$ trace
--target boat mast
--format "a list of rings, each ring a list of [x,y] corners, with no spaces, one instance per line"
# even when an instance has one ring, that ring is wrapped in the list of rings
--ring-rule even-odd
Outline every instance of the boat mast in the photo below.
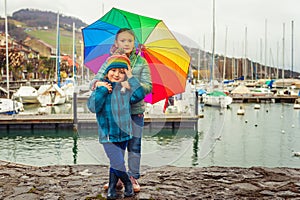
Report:
[[[211,71],[210,74],[210,81],[213,81],[214,76],[214,72],[215,58],[214,60],[215,52],[215,0],[213,0],[213,31],[212,46],[212,63],[210,71]]]
[[[262,56],[263,58],[262,54],[263,56],[262,52],[263,46],[262,38],[260,38],[260,79],[262,79],[263,73],[263,69],[262,65],[263,61]]]
[[[225,40],[225,51],[224,55],[223,70],[223,82],[225,80],[226,70],[226,62],[227,48],[227,38],[228,28],[226,25]]]
[[[80,40],[81,50],[81,82],[82,86],[84,82],[84,76],[85,78],[84,73],[84,47],[83,42],[84,41]]]
[[[283,42],[282,46],[283,44],[282,49],[283,47],[282,56],[282,72],[283,86],[284,84],[284,80],[285,76],[284,78],[285,74],[284,76],[285,61],[284,57],[285,51],[285,23],[283,23],[283,35],[282,44]]]
[[[247,25],[245,28],[245,39],[244,43],[245,41],[244,48],[244,55],[243,64],[243,68],[244,80],[246,80],[248,75],[248,71],[247,60]]]
[[[56,40],[57,38],[56,45],[56,72],[55,77],[57,85],[60,87],[60,40],[59,36],[60,38],[59,25],[59,13],[58,11],[57,18],[57,35]]]
[[[294,52],[293,54],[294,44],[293,45],[294,41],[294,22],[292,19],[291,25],[291,29],[292,33],[291,38],[291,72],[290,77],[294,78],[293,77],[293,72],[294,74],[293,70],[294,60],[294,54],[293,56]]]
[[[200,59],[201,49],[200,51],[200,47],[199,45],[198,56],[198,63],[197,76],[197,85],[200,81],[200,63],[201,65]]]
[[[274,66],[275,66],[274,59],[273,55],[272,50],[273,49],[269,48],[269,60],[270,66]],[[271,67],[270,67],[269,71],[270,79],[272,79],[272,73],[273,75],[272,71]],[[274,69],[273,72],[275,72]]]
[[[266,78],[267,74],[267,19],[265,19],[265,77],[263,78]]]
[[[76,82],[76,61],[75,62],[76,57],[75,52],[76,54],[75,49],[75,24],[73,21],[73,47],[72,45],[73,53],[72,51],[73,59],[72,57],[73,61],[73,78],[75,84]]]
[[[232,59],[232,64],[231,62],[232,66],[231,75],[231,79],[235,79],[237,77],[236,72],[236,65],[235,67],[236,62],[234,57],[235,53],[235,49],[234,45],[235,47],[234,41],[232,47],[233,45],[233,49],[232,53],[233,51],[232,56],[233,54]]]
[[[208,78],[208,64],[206,55],[207,53],[205,50],[205,45],[206,41],[205,43],[206,38],[205,40],[205,35],[204,33],[203,40],[203,64],[205,71],[205,76],[207,80]]]
[[[10,98],[9,89],[10,89],[9,86],[9,62],[8,47],[8,26],[7,11],[7,0],[5,0],[5,30],[6,46],[6,70],[7,86],[7,96],[8,100]]]
[[[236,65],[236,77],[239,78],[239,75],[242,75],[242,72],[241,74],[239,68],[240,64],[240,60],[238,57],[237,60],[234,62],[236,62],[235,67]],[[239,45],[240,45],[238,41],[237,43],[238,48],[239,50]]]
[[[280,78],[279,77],[279,43],[277,40],[277,47],[276,62],[276,66],[277,64],[276,70],[277,68],[276,75],[276,79]]]

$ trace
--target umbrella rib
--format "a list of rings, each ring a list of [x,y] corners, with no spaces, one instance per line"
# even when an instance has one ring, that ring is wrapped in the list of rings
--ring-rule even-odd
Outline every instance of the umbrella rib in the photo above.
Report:
[[[88,29],[91,30],[95,30],[99,31],[97,30],[106,31],[106,32],[111,34],[114,35],[116,34],[114,32],[110,31],[107,29],[91,28]]]
[[[128,25],[127,29],[128,28],[130,29],[133,30],[133,27],[132,26],[129,22],[128,17],[125,15],[122,16],[125,18]],[[139,21],[139,25],[141,28],[141,21],[139,17],[138,23]],[[122,14],[120,11],[119,12]],[[138,39],[137,37],[136,39]],[[142,38],[141,37],[141,39],[142,39]]]
[[[178,49],[180,48],[174,47],[169,47],[155,46],[145,46],[146,49],[154,48],[165,49]]]

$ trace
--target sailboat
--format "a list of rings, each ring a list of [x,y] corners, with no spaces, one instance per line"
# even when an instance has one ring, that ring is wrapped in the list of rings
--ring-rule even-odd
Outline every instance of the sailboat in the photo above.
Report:
[[[3,90],[6,94],[7,92],[7,98],[0,98],[0,114],[16,114],[20,112],[20,111],[24,111],[23,104],[12,99],[10,99],[10,95],[9,90],[10,92],[9,85],[9,62],[8,41],[8,27],[7,8],[7,1],[5,0],[5,25],[6,51],[6,76],[7,88],[6,92],[3,88]]]
[[[3,98],[0,98],[0,114],[10,114],[8,115],[17,114],[20,112],[24,111],[24,108],[22,103],[15,100]]]
[[[56,84],[50,84],[48,85],[41,85],[39,89],[38,90],[38,96],[37,98],[41,106],[49,106],[62,104],[66,102],[66,96],[64,91]]]
[[[215,48],[215,0],[213,0],[213,34],[212,61],[210,72],[210,84],[206,94],[203,95],[203,101],[204,105],[221,107],[222,108],[227,108],[232,102],[232,97],[229,96],[222,91],[214,88],[216,87],[213,87],[217,84],[220,85],[218,84],[220,83],[215,83],[214,78],[214,73],[215,57],[214,59],[215,53],[214,54]]]
[[[64,92],[65,92],[66,96],[66,101],[69,102],[73,99],[74,89],[75,91],[76,77],[76,62],[75,58],[76,58],[75,39],[75,24],[73,21],[73,52],[72,65],[73,75],[72,77],[68,77],[61,87]]]
[[[207,93],[203,95],[203,101],[204,105],[213,106],[224,108],[227,108],[232,102],[232,97],[229,96],[223,92],[222,91],[214,90],[214,91]]]
[[[22,86],[13,94],[13,98],[19,99],[19,101],[25,104],[32,103],[38,103],[37,97],[38,97],[37,89],[34,88],[34,87],[27,85],[26,86]]]
[[[46,85],[41,85],[39,89],[38,90],[38,96],[37,98],[41,105],[41,106],[54,105],[62,104],[66,102],[66,97],[65,93],[60,87],[61,83],[60,76],[60,40],[59,21],[59,14],[58,12],[57,19],[57,41],[56,46],[57,44],[56,63],[56,79],[57,83],[50,84]]]

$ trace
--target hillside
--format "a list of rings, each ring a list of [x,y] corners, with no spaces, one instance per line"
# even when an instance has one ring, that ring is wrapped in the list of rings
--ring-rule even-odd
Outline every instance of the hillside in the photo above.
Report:
[[[46,30],[42,29],[41,30],[37,29],[31,29],[25,31],[27,35],[33,38],[35,38],[44,42],[52,46],[52,47],[56,47],[56,37],[57,33],[56,29],[50,29]],[[70,31],[60,28],[60,49],[63,54],[67,54],[71,55],[72,53],[73,39],[72,31]],[[75,35],[76,37],[76,48],[77,54],[79,53],[80,55],[81,51],[81,46],[82,36],[80,31],[76,31]]]
[[[44,52],[45,52],[43,48],[37,48],[42,45],[38,44],[40,40],[52,47],[52,49],[56,49],[56,39],[57,13],[49,11],[44,11],[33,9],[21,9],[21,10],[14,12],[11,17],[9,17],[8,23],[9,35],[18,41],[23,43],[26,40],[25,44],[31,47],[35,50],[39,52],[41,56],[45,55]],[[72,32],[73,26],[74,21],[76,28],[75,36],[76,34],[76,48],[77,60],[78,62],[82,61],[82,51],[83,41],[82,37],[81,28],[88,26],[81,20],[73,17],[65,16],[60,13],[60,50],[62,54],[72,55],[73,53],[72,49],[73,45],[73,36]],[[196,58],[191,60],[191,65],[193,69],[197,69],[198,62],[197,58],[198,58],[199,49],[190,49],[189,47],[190,54],[192,58]],[[4,24],[4,19],[0,19],[0,32],[4,32],[5,29]],[[217,62],[219,66],[218,65],[219,72],[223,72],[223,65]],[[238,65],[242,66],[242,59],[237,59]],[[286,76],[287,78],[290,74],[289,70],[285,70]],[[209,52],[204,52],[203,50],[202,54],[205,53],[209,57],[211,56]],[[28,43],[28,36],[33,40]],[[215,55],[217,61],[219,56],[220,55]],[[229,57],[226,62],[231,62]],[[298,72],[294,76],[299,76]],[[203,61],[202,66],[206,65]],[[262,64],[256,63],[257,66]],[[251,62],[249,58],[247,62]],[[48,50],[48,55],[43,57],[47,57],[49,54]],[[225,71],[231,71],[229,69]]]
[[[57,13],[56,13],[49,11],[44,11],[33,9],[22,9],[13,13],[11,19],[12,19],[27,25],[29,27],[42,27],[46,26],[51,29],[57,28],[56,27],[57,17]],[[60,27],[61,27],[67,30],[72,30],[72,23],[74,22],[77,29],[81,27],[83,27],[87,25],[81,20],[77,18],[66,16],[62,14],[60,14]]]
[[[21,9],[21,10],[14,12],[11,17],[8,18],[8,27],[9,33],[11,37],[18,41],[24,41],[28,36],[31,38],[44,41],[46,43],[54,47],[56,46],[56,41],[57,13],[52,12],[48,11],[44,11],[33,9]],[[73,40],[72,36],[73,22],[75,23],[76,33],[75,31],[76,41],[76,47],[77,53],[81,53],[81,46],[80,42],[82,39],[80,28],[87,26],[82,20],[60,14],[60,36],[61,52],[67,54],[72,54],[72,50]],[[4,32],[5,28],[4,23],[4,19],[0,19],[0,31]]]

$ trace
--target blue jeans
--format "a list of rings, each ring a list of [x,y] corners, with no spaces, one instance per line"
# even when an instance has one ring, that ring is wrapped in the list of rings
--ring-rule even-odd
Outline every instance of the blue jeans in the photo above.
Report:
[[[106,153],[106,154],[110,161],[110,172],[115,173],[118,177],[122,175],[117,171],[126,172],[126,169],[124,157],[127,144],[128,144],[128,141],[124,141],[124,142],[105,143],[103,143],[103,145],[104,149]]]
[[[136,179],[140,178],[140,171],[141,151],[141,142],[144,124],[144,115],[142,114],[134,114],[136,115],[131,115],[132,120],[133,124],[132,123],[133,131],[133,137],[132,139],[128,141],[127,152],[128,150],[128,174]]]

